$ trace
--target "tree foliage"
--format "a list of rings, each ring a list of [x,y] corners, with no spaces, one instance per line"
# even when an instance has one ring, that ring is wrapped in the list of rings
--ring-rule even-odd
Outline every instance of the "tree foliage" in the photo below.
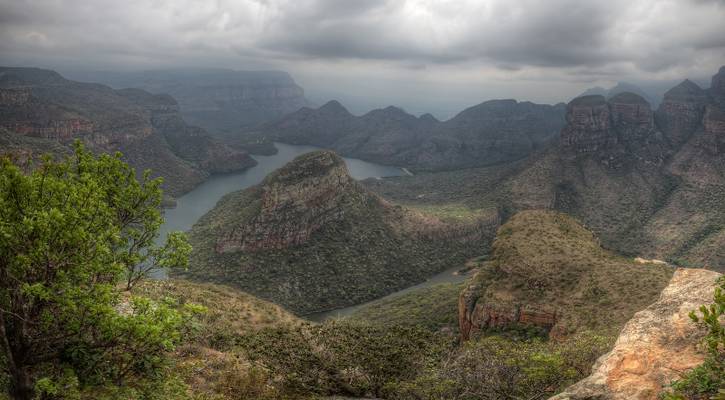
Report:
[[[182,235],[172,233],[165,245],[158,247],[153,244],[162,221],[159,208],[161,198],[160,179],[150,179],[148,171],[138,180],[134,171],[120,159],[120,154],[93,156],[77,142],[74,156],[62,161],[54,161],[49,157],[29,172],[25,172],[6,158],[0,161],[0,344],[12,396],[19,399],[27,399],[37,394],[52,398],[60,390],[58,386],[97,384],[122,385],[132,375],[148,376],[162,364],[165,353],[178,341],[187,313],[141,298],[134,297],[121,289],[130,287],[154,267],[184,266],[190,249]]]

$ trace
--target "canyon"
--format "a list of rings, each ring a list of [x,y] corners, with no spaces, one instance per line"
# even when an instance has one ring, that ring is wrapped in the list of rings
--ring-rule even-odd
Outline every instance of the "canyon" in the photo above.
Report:
[[[253,166],[255,162],[246,152],[232,149],[213,138],[202,129],[188,125],[179,114],[179,105],[171,96],[162,94],[156,95],[137,89],[115,90],[103,85],[70,81],[53,71],[27,68],[0,68],[0,121],[6,135],[17,135],[57,142],[67,147],[78,138],[93,151],[110,153],[121,151],[125,159],[140,173],[146,169],[151,169],[154,177],[161,176],[165,178],[164,189],[172,196],[177,196],[191,189],[212,174],[240,170]],[[27,154],[38,153],[27,141],[28,147],[23,152]]]

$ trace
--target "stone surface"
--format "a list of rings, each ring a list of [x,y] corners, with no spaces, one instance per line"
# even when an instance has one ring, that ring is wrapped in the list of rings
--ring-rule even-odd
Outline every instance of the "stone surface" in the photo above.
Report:
[[[325,224],[342,218],[345,212],[344,205],[346,196],[358,191],[353,179],[349,175],[344,161],[332,152],[315,152],[297,159],[295,164],[286,166],[276,171],[263,182],[261,190],[261,206],[257,215],[242,225],[235,228],[217,242],[217,251],[221,253],[232,251],[252,251],[266,249],[281,249],[306,242],[314,232]]]
[[[656,116],[658,126],[669,140],[675,144],[680,145],[690,138],[700,125],[707,100],[707,95],[698,85],[689,80],[685,80],[665,93],[664,98],[657,111]]]
[[[612,399],[655,400],[664,388],[681,373],[702,363],[705,355],[696,347],[703,336],[703,331],[690,320],[688,313],[703,304],[711,303],[714,290],[715,282],[720,275],[716,272],[699,269],[678,269],[658,300],[647,308],[635,314],[622,330],[612,350],[597,361],[590,376],[568,388],[562,393],[552,398],[558,400]]]

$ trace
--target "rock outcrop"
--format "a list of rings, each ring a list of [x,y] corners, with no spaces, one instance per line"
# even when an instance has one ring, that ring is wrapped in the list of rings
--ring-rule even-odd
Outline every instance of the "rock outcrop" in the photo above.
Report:
[[[480,269],[467,287],[460,293],[458,312],[461,337],[465,340],[480,332],[516,329],[522,327],[535,328],[556,338],[562,338],[580,331],[591,329],[601,332],[611,332],[619,327],[637,311],[654,301],[673,273],[670,266],[652,263],[644,265],[615,255],[601,248],[596,237],[573,218],[556,211],[521,211],[499,228],[490,258]],[[603,301],[618,305],[617,309],[601,313],[599,304]],[[649,288],[642,290],[639,282],[648,282]]]
[[[441,122],[428,114],[416,118],[397,107],[392,106],[371,111],[363,116],[353,116],[338,101],[332,101],[317,109],[304,108],[277,121],[265,125],[261,130],[267,136],[280,141],[298,144],[310,144],[334,149],[342,154],[375,162],[409,167],[424,170],[440,170],[490,165],[522,158],[557,134],[563,125],[564,105],[550,106],[512,100],[491,100],[466,109],[450,120]]]
[[[671,142],[676,145],[680,145],[687,141],[697,129],[701,123],[705,107],[707,103],[707,95],[698,85],[687,79],[682,82],[665,93],[664,98],[657,111],[656,115],[657,125]]]
[[[689,312],[711,302],[716,281],[721,275],[711,271],[699,269],[678,269],[655,303],[636,313],[624,326],[612,350],[597,361],[590,376],[568,388],[562,393],[552,398],[552,400],[583,400],[587,399],[616,400],[657,400],[661,392],[674,380],[679,378],[680,374],[702,363],[704,355],[698,345],[704,334],[688,317]]]
[[[565,148],[573,150],[578,153],[596,153],[610,155],[623,152],[625,148],[628,150],[644,148],[647,141],[657,136],[654,120],[654,115],[647,101],[639,95],[628,92],[622,92],[607,100],[603,96],[597,95],[580,97],[573,100],[568,104],[566,117],[567,125],[561,130],[560,141]]]
[[[298,158],[294,164],[290,164],[276,171],[265,180],[261,187],[260,211],[250,220],[232,230],[217,242],[216,250],[220,253],[234,251],[252,251],[266,249],[282,249],[307,242],[312,234],[326,224],[343,218],[348,196],[362,195],[351,177],[343,160],[332,152],[313,152]]]
[[[617,138],[612,129],[611,109],[602,95],[591,95],[577,98],[571,101],[567,106],[566,120],[568,124],[561,130],[561,141],[564,146],[573,148],[578,152],[592,152],[609,147],[617,143]]]

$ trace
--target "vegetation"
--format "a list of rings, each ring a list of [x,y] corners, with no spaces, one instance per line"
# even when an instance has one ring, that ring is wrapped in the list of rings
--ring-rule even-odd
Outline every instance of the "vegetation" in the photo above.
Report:
[[[554,329],[557,336],[566,336],[576,332],[592,330],[605,335],[614,335],[633,314],[653,302],[669,281],[673,273],[673,267],[656,264],[639,264],[602,248],[594,234],[574,219],[564,214],[551,211],[525,211],[517,214],[499,229],[489,261],[485,262],[473,281],[471,296],[478,301],[494,304],[499,308],[523,306],[557,313]]]
[[[434,331],[446,328],[454,332],[458,332],[458,295],[464,287],[464,283],[442,283],[427,287],[413,290],[407,293],[388,299],[383,299],[367,305],[354,312],[349,318],[355,320],[365,321],[372,324],[388,326],[397,325],[422,327]]]
[[[564,342],[558,343],[535,340],[522,341],[509,339],[499,336],[489,336],[470,341],[452,352],[439,364],[421,374],[412,380],[400,383],[390,398],[400,400],[434,400],[445,399],[456,400],[543,399],[557,393],[570,384],[586,376],[596,358],[608,349],[612,340],[588,333],[579,335]]]
[[[402,207],[383,203],[379,198],[358,187],[340,195],[342,199],[339,208],[345,217],[326,223],[312,234],[306,243],[285,248],[221,253],[216,252],[217,241],[226,233],[257,215],[261,206],[261,185],[225,196],[192,227],[189,237],[194,248],[189,270],[178,274],[182,278],[229,284],[255,295],[275,302],[301,315],[363,303],[417,283],[438,272],[464,263],[469,257],[479,254],[490,242],[492,232],[483,232],[479,239],[463,240],[456,236],[455,228],[464,225],[459,223],[448,232],[443,224],[439,237],[432,239],[418,236],[414,230],[427,226],[428,220],[415,225],[409,221],[419,221],[409,217],[412,212]],[[300,216],[293,214],[288,222],[291,236]],[[472,224],[476,221],[471,218],[466,222]],[[446,238],[446,233],[451,233],[451,238]]]
[[[17,399],[29,399],[35,396],[52,397],[84,392],[88,387],[105,388],[116,394],[143,392],[164,386],[157,384],[144,386],[143,382],[161,377],[167,360],[166,356],[181,339],[191,317],[199,309],[191,305],[176,310],[163,303],[123,293],[119,284],[122,280],[130,287],[147,269],[139,264],[147,263],[167,267],[184,264],[189,248],[182,236],[174,234],[164,247],[156,248],[151,243],[161,222],[158,207],[161,200],[160,180],[151,180],[146,172],[138,182],[133,170],[120,160],[120,154],[94,157],[76,143],[75,156],[56,163],[48,157],[29,173],[25,173],[7,159],[0,161],[0,344],[4,355],[3,370],[10,393]]]
[[[664,397],[669,400],[692,399],[710,399],[721,400],[725,399],[725,318],[725,277],[721,277],[719,281],[719,287],[716,287],[712,304],[700,306],[700,316],[694,310],[690,314],[692,320],[707,330],[704,342],[707,355],[704,363],[688,372],[679,380],[672,384],[672,392],[666,393]]]

